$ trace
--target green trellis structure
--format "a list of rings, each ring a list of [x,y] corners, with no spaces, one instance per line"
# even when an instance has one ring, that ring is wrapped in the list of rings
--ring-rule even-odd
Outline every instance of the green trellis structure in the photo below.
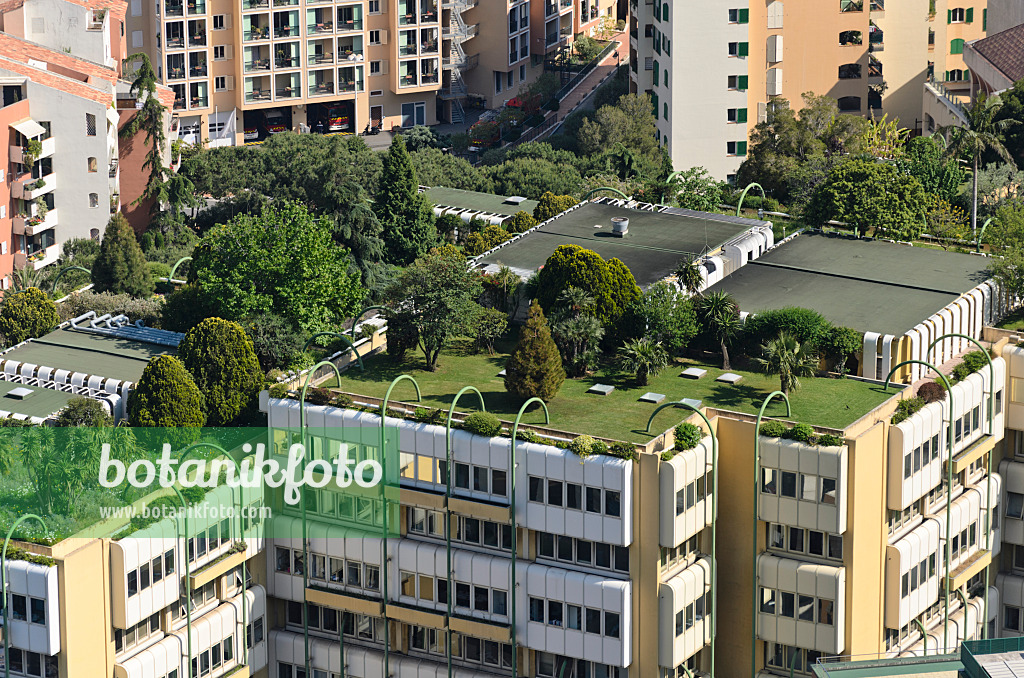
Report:
[[[85,272],[87,274],[91,275],[91,270],[81,266],[69,266],[60,270],[54,278],[51,287],[51,296],[56,296],[57,284],[67,271],[68,272],[74,270]]]
[[[451,536],[452,532],[451,527],[452,514],[450,504],[452,493],[452,423],[457,404],[463,395],[470,392],[475,393],[478,399],[481,411],[486,412],[486,407],[482,393],[476,387],[466,386],[459,390],[452,402],[447,415],[445,436],[446,452],[445,483],[445,530],[447,573],[447,586],[446,649],[447,669],[449,678],[453,675],[452,656],[452,644],[451,619],[453,615],[453,594],[454,590],[452,559]]]
[[[752,539],[752,593],[751,652],[751,674],[752,678],[756,677],[756,649],[758,605],[757,574],[757,562],[758,556],[757,541],[759,514],[760,466],[760,428],[764,413],[770,403],[778,397],[782,398],[786,406],[786,417],[792,417],[791,405],[787,395],[781,391],[774,391],[765,398],[760,407],[755,424],[754,433],[754,449],[753,516]]]
[[[0,551],[0,596],[2,596],[4,633],[3,632],[4,666],[4,678],[10,678],[10,662],[6,659],[10,656],[9,647],[10,641],[9,606],[7,600],[7,582],[5,573],[7,564],[7,552],[9,544],[18,525],[29,520],[36,520],[45,532],[47,528],[42,518],[35,514],[30,513],[22,516],[16,520],[9,530],[3,543],[2,551]]]
[[[326,336],[332,336],[345,342],[356,358],[361,371],[364,371],[364,365],[361,356],[355,347],[353,342],[349,337],[342,333],[328,331],[315,334],[306,341],[303,348],[304,353],[316,339]],[[318,367],[324,363],[322,362],[317,366],[310,370],[309,375],[313,374]],[[340,372],[338,378],[339,387],[341,383]],[[336,365],[335,370],[337,371]]]
[[[975,244],[977,252],[981,252],[982,239],[989,224],[993,221],[994,217],[989,217],[983,224],[981,228],[978,232],[976,236]]]
[[[948,652],[949,595],[951,550],[951,539],[950,535],[951,523],[951,496],[954,440],[953,420],[954,416],[954,409],[951,385],[947,377],[936,366],[929,362],[915,359],[910,359],[899,363],[891,369],[886,378],[884,387],[887,392],[893,374],[897,372],[901,367],[912,364],[918,364],[929,368],[937,374],[945,387],[949,404],[947,446],[948,451],[946,489],[946,512],[945,539],[946,545],[944,559],[945,563],[944,600],[943,645],[943,652]],[[985,591],[986,598],[989,593]]]
[[[173,284],[174,276],[177,270],[184,262],[193,260],[193,257],[187,256],[179,259],[173,266],[168,276],[168,282]]]
[[[655,417],[661,410],[671,407],[677,407],[691,411],[699,416],[707,427],[712,443],[712,473],[713,477],[712,500],[711,547],[711,576],[710,589],[712,594],[711,611],[710,677],[715,677],[716,638],[717,634],[717,604],[718,600],[717,581],[717,563],[716,538],[718,511],[718,475],[717,471],[718,451],[718,442],[716,433],[709,419],[699,407],[699,402],[684,399],[679,401],[664,404],[655,409],[647,423],[646,432],[650,434],[650,428]]]
[[[386,307],[378,305],[366,306],[358,315],[357,315],[353,321],[350,332],[351,336],[351,340],[353,344],[356,340],[356,329],[359,322],[365,314],[371,311],[376,310],[382,311],[387,310]]]
[[[630,198],[620,190],[610,187],[599,187],[590,190],[581,197],[580,202],[586,201],[589,198],[596,193],[603,191],[608,191],[617,194],[623,198],[628,200]]]
[[[752,182],[744,188],[737,203],[736,215],[738,218],[741,214],[742,205],[745,198],[750,189],[756,187],[761,192],[762,200],[766,200],[766,195],[762,186],[756,182]]]

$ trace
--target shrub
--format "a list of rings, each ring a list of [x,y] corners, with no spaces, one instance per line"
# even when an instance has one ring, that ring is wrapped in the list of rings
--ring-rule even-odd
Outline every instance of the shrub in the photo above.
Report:
[[[600,440],[595,439],[591,447],[591,454],[596,455],[607,454],[609,450],[609,446],[604,442]]]
[[[537,225],[538,221],[531,215],[524,211],[520,210],[506,220],[503,224],[504,228],[510,233],[518,234],[523,233]]]
[[[535,300],[530,307],[526,324],[521,329],[518,343],[506,363],[504,383],[506,390],[513,395],[523,399],[537,397],[549,402],[557,393],[566,377],[560,354],[552,338],[547,322],[539,305]]]
[[[334,397],[333,393],[327,388],[314,387],[306,390],[305,401],[313,405],[322,406],[329,405]]]
[[[954,381],[957,382],[961,381],[971,374],[987,366],[988,362],[986,355],[981,351],[976,350],[963,355],[963,361],[954,368],[953,373]]]
[[[134,232],[122,213],[118,212],[112,216],[105,230],[98,255],[93,263],[92,272],[92,280],[97,291],[110,291],[116,293],[126,293],[136,297],[147,297],[153,293],[154,287],[152,276],[145,257],[139,245]]]
[[[76,396],[68,400],[67,405],[60,412],[56,419],[56,425],[61,427],[72,426],[84,426],[93,427],[108,426],[113,423],[111,417],[101,403],[97,400],[80,396]]]
[[[826,447],[836,447],[844,445],[844,441],[841,437],[830,434],[825,434],[817,438],[816,445]]]
[[[425,423],[438,424],[445,420],[445,414],[443,410],[435,408],[420,407],[416,407],[414,411],[413,418],[418,421]]]
[[[892,416],[890,422],[893,425],[899,424],[918,411],[925,405],[925,400],[921,397],[913,397],[900,400],[897,404],[896,410]]]
[[[759,431],[760,436],[780,438],[786,437],[788,433],[788,428],[782,422],[776,421],[768,421],[761,424]]]
[[[210,426],[223,426],[242,423],[255,413],[257,398],[263,382],[263,373],[253,349],[253,343],[239,324],[219,318],[207,318],[188,331],[178,347],[178,354],[185,368],[191,373],[196,385],[204,395],[204,399],[207,422]]]
[[[302,351],[304,340],[302,334],[295,330],[292,324],[281,316],[270,312],[266,312],[253,315],[243,320],[241,324],[252,343],[255,355],[262,369],[269,370],[285,366],[293,355]]]
[[[634,461],[638,459],[638,454],[634,445],[621,441],[616,441],[610,446],[609,453],[614,456],[625,459]]]
[[[288,397],[288,389],[286,385],[282,383],[277,383],[270,386],[268,390],[270,398],[281,399]]]
[[[542,194],[537,206],[534,208],[533,217],[539,222],[543,222],[567,210],[577,204],[577,200],[571,196],[567,195],[555,195],[550,190]]]
[[[498,435],[501,431],[502,425],[499,419],[494,414],[487,412],[474,412],[467,417],[462,424],[462,428],[471,433],[485,437],[493,437]]]
[[[55,304],[45,293],[34,287],[30,287],[24,290],[5,294],[0,305],[0,331],[9,347],[31,338],[39,337],[51,331],[60,322]]]
[[[761,311],[749,316],[743,326],[744,348],[747,355],[760,355],[759,347],[782,333],[792,336],[812,354],[825,342],[831,328],[829,321],[822,314],[809,309],[797,307]]]
[[[160,326],[164,329],[181,332],[186,332],[202,320],[215,314],[207,300],[196,284],[184,286],[166,295],[161,310],[161,319]]]
[[[674,448],[679,451],[688,450],[695,448],[702,438],[702,430],[697,426],[688,422],[684,422],[675,427],[675,439]]]
[[[944,385],[937,381],[930,381],[922,384],[918,389],[917,396],[923,399],[925,403],[937,402],[945,399],[946,391]]]
[[[588,435],[580,435],[573,439],[568,446],[569,450],[581,458],[585,458],[593,454],[594,445],[597,441],[592,437]]]
[[[794,427],[787,432],[787,437],[794,440],[808,444],[813,444],[816,436],[815,435],[813,429],[810,425],[802,423],[796,423]]]
[[[151,359],[128,399],[127,407],[129,420],[132,426],[147,427],[201,427],[207,422],[203,404],[203,396],[192,377],[178,358],[167,355],[160,355]]]
[[[353,407],[354,403],[353,399],[346,394],[337,394],[330,403],[336,407],[343,408],[349,408]]]
[[[496,225],[489,225],[479,232],[472,233],[466,238],[465,247],[465,253],[469,256],[478,256],[504,242],[510,239],[511,235],[501,227]]]
[[[62,322],[79,316],[89,311],[95,311],[98,317],[108,313],[112,315],[126,315],[133,323],[140,320],[147,326],[162,327],[163,302],[158,299],[139,299],[127,294],[116,294],[108,292],[95,292],[90,289],[73,294],[59,306],[58,311]]]
[[[952,383],[957,383],[965,379],[973,372],[967,364],[962,362],[955,366],[952,372]]]

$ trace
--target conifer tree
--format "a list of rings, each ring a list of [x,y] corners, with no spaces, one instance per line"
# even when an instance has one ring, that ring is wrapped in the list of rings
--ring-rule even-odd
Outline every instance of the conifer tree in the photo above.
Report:
[[[129,396],[127,406],[129,421],[133,427],[202,427],[206,421],[203,405],[203,397],[192,377],[178,358],[168,355],[160,355],[152,358]]]
[[[384,157],[382,174],[373,210],[382,226],[386,261],[398,265],[407,265],[424,254],[436,244],[437,234],[432,208],[426,197],[418,192],[417,178],[404,142],[401,136],[396,136]]]
[[[107,291],[117,294],[126,293],[136,297],[147,297],[153,294],[154,286],[147,262],[133,231],[122,213],[118,212],[112,216],[106,228],[100,247],[100,251],[93,265],[92,272],[92,280],[98,293]]]
[[[207,318],[188,331],[178,347],[180,359],[203,394],[208,426],[226,426],[239,424],[255,410],[257,396],[263,384],[263,374],[253,348],[253,343],[239,324],[219,318]]]
[[[545,401],[549,401],[555,396],[566,377],[561,358],[540,305],[535,299],[529,309],[527,321],[521,330],[519,340],[506,364],[505,386],[507,391],[520,398],[538,397]]]

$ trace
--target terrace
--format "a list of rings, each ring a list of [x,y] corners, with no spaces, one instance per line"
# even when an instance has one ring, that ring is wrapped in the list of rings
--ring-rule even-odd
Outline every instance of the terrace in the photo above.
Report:
[[[548,405],[551,420],[549,428],[574,434],[582,432],[611,439],[644,444],[656,437],[658,426],[654,435],[644,433],[648,418],[657,406],[638,399],[647,392],[666,394],[665,402],[687,398],[700,400],[707,407],[755,415],[764,398],[778,387],[778,378],[743,370],[730,370],[743,378],[740,384],[733,385],[714,381],[723,371],[718,364],[678,359],[645,386],[636,386],[632,376],[608,364],[600,368],[591,376],[566,380],[555,398]],[[510,337],[496,343],[494,355],[473,352],[469,341],[457,343],[440,357],[437,372],[425,371],[421,354],[410,353],[405,361],[398,364],[385,355],[375,355],[364,359],[365,371],[350,369],[343,373],[340,386],[333,377],[322,385],[350,393],[357,402],[360,395],[382,399],[392,380],[400,374],[408,374],[416,379],[422,389],[423,401],[420,406],[448,409],[454,396],[463,386],[472,385],[482,391],[488,411],[509,422],[515,417],[522,402],[506,392],[502,376],[498,376],[515,344]],[[823,377],[801,379],[801,388],[790,394],[793,420],[833,429],[842,429],[898,393],[894,388],[887,392],[879,385],[854,379],[833,379]],[[701,379],[693,380],[679,376],[683,370],[694,365],[708,370]],[[596,384],[612,385],[616,390],[605,396],[585,392]],[[784,417],[784,406],[775,402],[766,412],[767,416]],[[465,399],[460,406],[464,411],[475,411],[475,401]],[[534,414],[527,420],[537,424],[540,415]]]

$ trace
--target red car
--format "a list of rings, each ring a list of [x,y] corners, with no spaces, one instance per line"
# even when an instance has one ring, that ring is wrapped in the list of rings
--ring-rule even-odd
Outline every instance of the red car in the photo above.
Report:
[[[331,106],[327,109],[325,117],[327,122],[327,128],[328,132],[335,132],[352,131],[351,126],[351,119],[346,108],[339,106]]]

